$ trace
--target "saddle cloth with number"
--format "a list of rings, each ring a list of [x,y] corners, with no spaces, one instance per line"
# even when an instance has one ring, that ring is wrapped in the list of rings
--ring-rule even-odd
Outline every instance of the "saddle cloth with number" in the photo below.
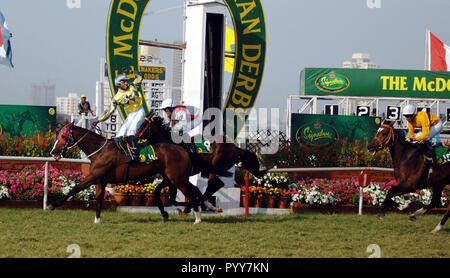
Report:
[[[438,165],[441,165],[446,163],[450,161],[450,156],[449,147],[445,145],[440,144],[435,147],[436,159]]]

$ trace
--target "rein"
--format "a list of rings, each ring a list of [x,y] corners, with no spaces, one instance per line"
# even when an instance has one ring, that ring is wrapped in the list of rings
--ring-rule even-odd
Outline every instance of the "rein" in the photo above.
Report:
[[[79,140],[70,146],[67,146],[66,149],[68,151],[76,146],[89,134],[89,129]],[[92,156],[97,153],[105,147],[109,139],[105,138],[105,143],[97,150],[90,154],[86,156],[88,158]],[[72,129],[70,129],[70,133],[72,133]],[[67,143],[69,141],[66,141],[66,145]],[[101,130],[97,128],[97,130]]]

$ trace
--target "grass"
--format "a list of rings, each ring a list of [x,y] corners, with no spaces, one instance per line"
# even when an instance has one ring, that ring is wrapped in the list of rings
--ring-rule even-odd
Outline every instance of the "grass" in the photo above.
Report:
[[[164,222],[160,215],[104,211],[102,215],[102,223],[98,225],[93,224],[95,213],[91,211],[68,210],[45,211],[34,209],[0,209],[0,258],[68,258],[67,247],[72,244],[80,245],[81,258],[367,258],[370,254],[366,250],[370,244],[379,244],[382,258],[450,258],[449,224],[437,235],[428,234],[440,220],[443,215],[426,215],[411,223],[407,221],[407,214],[388,214],[382,222],[373,215],[337,214],[331,215],[315,213],[295,214],[282,216],[252,215],[247,219],[243,216],[227,217],[203,217],[200,225],[193,225],[193,216],[170,215],[169,221]]]

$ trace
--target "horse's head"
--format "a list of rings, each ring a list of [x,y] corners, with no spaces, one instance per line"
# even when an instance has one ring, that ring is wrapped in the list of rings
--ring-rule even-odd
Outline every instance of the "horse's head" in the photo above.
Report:
[[[63,154],[67,149],[67,148],[71,146],[75,143],[74,141],[72,128],[75,124],[73,122],[65,125],[59,132],[53,148],[50,153],[52,157],[56,160],[58,160],[62,158]]]
[[[386,121],[380,126],[380,127],[375,135],[375,136],[368,146],[368,150],[374,154],[383,149],[393,144],[395,136],[394,127],[393,129],[394,122]]]
[[[164,119],[158,116],[154,116],[154,114],[153,113],[149,113],[146,117],[144,122],[139,129],[138,128],[137,134],[139,138],[148,139],[155,139],[166,138],[170,138],[170,132],[164,124]]]

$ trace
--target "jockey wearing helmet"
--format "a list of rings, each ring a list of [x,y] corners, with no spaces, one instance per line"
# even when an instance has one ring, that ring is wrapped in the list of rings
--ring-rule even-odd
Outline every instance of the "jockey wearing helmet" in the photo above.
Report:
[[[413,104],[408,104],[403,108],[402,113],[405,117],[408,122],[408,133],[405,139],[409,142],[418,141],[416,142],[424,143],[425,148],[425,153],[426,159],[428,163],[435,162],[435,156],[434,151],[431,145],[431,140],[442,132],[443,128],[443,124],[439,117],[433,114],[423,111],[417,111],[417,108]],[[416,135],[414,134],[414,128],[420,128],[423,130]]]
[[[183,138],[184,143],[188,143],[183,145],[195,153],[195,146],[192,142],[189,135],[190,131],[194,129],[201,121],[198,110],[193,107],[189,107],[182,105],[176,105],[172,99],[168,98],[163,101],[161,107],[165,112],[167,125],[171,132],[176,133]]]
[[[117,136],[122,137],[126,140],[131,153],[130,154],[134,162],[139,160],[137,152],[135,136],[138,129],[145,119],[145,112],[143,105],[144,98],[139,90],[143,77],[136,72],[130,70],[124,69],[123,74],[116,77],[115,84],[119,88],[117,93],[112,99],[110,108],[92,124],[95,125],[100,122],[104,121],[109,118],[116,109],[118,105],[124,107],[127,117],[120,129]],[[135,78],[132,84],[128,84],[129,78]]]

